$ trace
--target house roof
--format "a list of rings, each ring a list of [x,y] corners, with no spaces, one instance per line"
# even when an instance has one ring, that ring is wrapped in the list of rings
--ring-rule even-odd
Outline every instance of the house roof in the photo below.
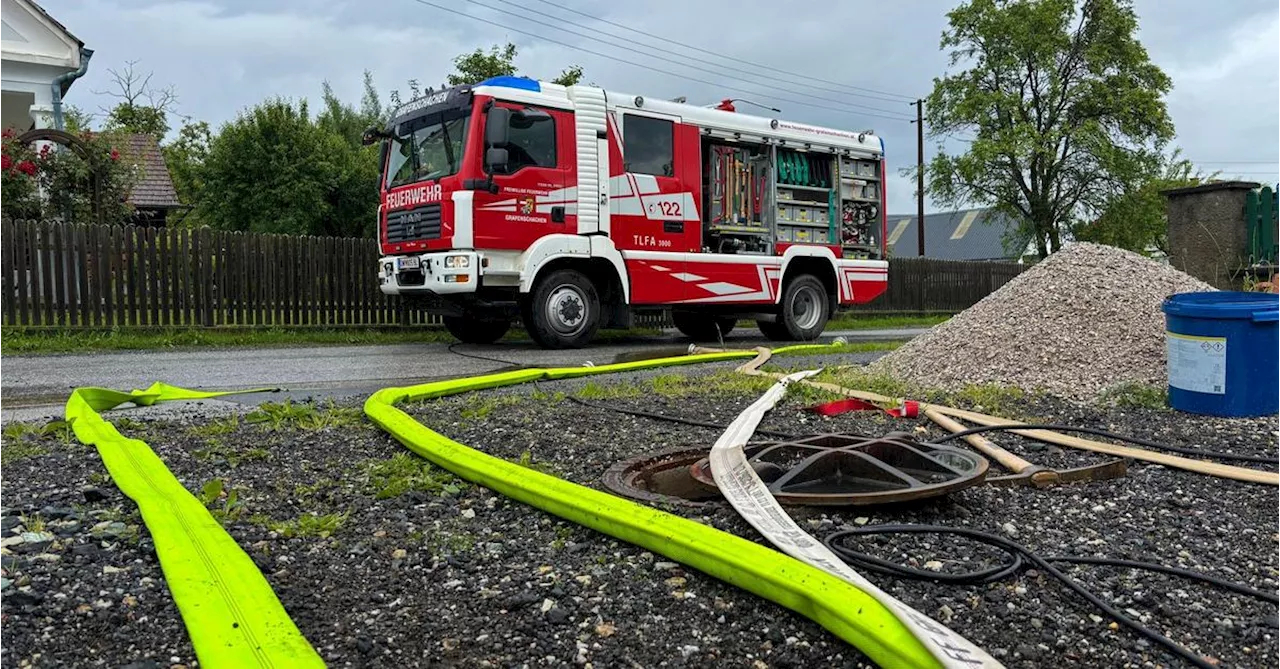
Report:
[[[67,29],[65,25],[60,22],[47,12],[43,7],[33,0],[23,0],[40,14],[54,26],[61,31],[68,37],[80,46],[84,46],[84,42],[78,38]]]
[[[990,208],[937,213],[925,215],[925,257],[952,260],[992,260],[1015,259],[1021,256],[1029,238],[1018,230],[1017,221]],[[894,257],[917,257],[919,248],[916,216],[891,215],[887,216],[888,244]]]
[[[140,170],[137,182],[130,193],[129,202],[139,209],[169,209],[181,206],[157,139],[150,134],[124,134],[124,145],[118,148],[122,160],[129,161]]]

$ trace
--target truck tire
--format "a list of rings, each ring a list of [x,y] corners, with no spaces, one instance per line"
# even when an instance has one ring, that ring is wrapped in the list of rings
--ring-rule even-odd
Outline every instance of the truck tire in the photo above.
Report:
[[[821,281],[809,274],[799,276],[787,283],[780,305],[777,322],[758,321],[758,325],[762,333],[768,338],[775,341],[814,341],[822,334],[830,317],[829,297]]]
[[[732,317],[713,317],[693,312],[681,311],[673,311],[671,315],[673,323],[682,334],[696,342],[718,342],[732,331],[736,324],[736,319]]]
[[[506,334],[511,324],[508,319],[487,320],[471,317],[444,316],[443,322],[447,330],[456,338],[463,343],[478,344],[492,344]]]
[[[522,314],[525,327],[534,341],[543,348],[552,349],[580,348],[591,341],[599,328],[602,311],[598,293],[591,281],[580,272],[570,269],[561,269],[539,279],[523,305]]]

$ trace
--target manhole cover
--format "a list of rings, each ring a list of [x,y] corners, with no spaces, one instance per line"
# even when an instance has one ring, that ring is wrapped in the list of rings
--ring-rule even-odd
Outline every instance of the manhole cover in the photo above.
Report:
[[[843,434],[825,434],[806,437],[792,441],[751,443],[743,449],[749,461],[779,503],[799,505],[866,505],[899,502],[947,494],[983,482],[989,463],[979,455],[945,446],[920,443],[904,433],[892,433],[880,438]],[[691,469],[692,478],[708,486],[715,487],[708,459],[703,456]]]
[[[865,505],[891,503],[946,494],[983,482],[989,463],[979,455],[946,446],[925,444],[899,432],[880,438],[843,434],[814,435],[787,442],[753,442],[744,447],[749,462],[780,503],[798,505]],[[619,462],[602,476],[603,485],[620,494],[643,501],[699,505],[721,499],[707,460],[707,448],[660,451]]]
[[[621,495],[650,502],[685,504],[701,504],[721,498],[717,488],[697,480],[691,474],[692,467],[706,455],[706,448],[659,451],[622,461],[609,468],[602,477],[602,484]]]

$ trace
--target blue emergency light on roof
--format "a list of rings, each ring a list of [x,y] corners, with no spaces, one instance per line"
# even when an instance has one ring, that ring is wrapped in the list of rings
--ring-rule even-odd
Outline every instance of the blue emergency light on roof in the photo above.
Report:
[[[498,76],[483,81],[475,86],[495,86],[512,88],[537,92],[541,91],[540,84],[538,81],[524,77],[508,76]]]

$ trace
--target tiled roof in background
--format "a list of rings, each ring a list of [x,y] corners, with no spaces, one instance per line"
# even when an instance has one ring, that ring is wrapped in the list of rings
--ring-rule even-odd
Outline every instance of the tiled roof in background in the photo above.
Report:
[[[170,175],[167,169],[158,141],[154,136],[146,134],[129,134],[124,136],[125,145],[118,148],[122,160],[134,164],[140,171],[139,178],[131,192],[129,200],[136,207],[142,209],[167,209],[181,206]]]

